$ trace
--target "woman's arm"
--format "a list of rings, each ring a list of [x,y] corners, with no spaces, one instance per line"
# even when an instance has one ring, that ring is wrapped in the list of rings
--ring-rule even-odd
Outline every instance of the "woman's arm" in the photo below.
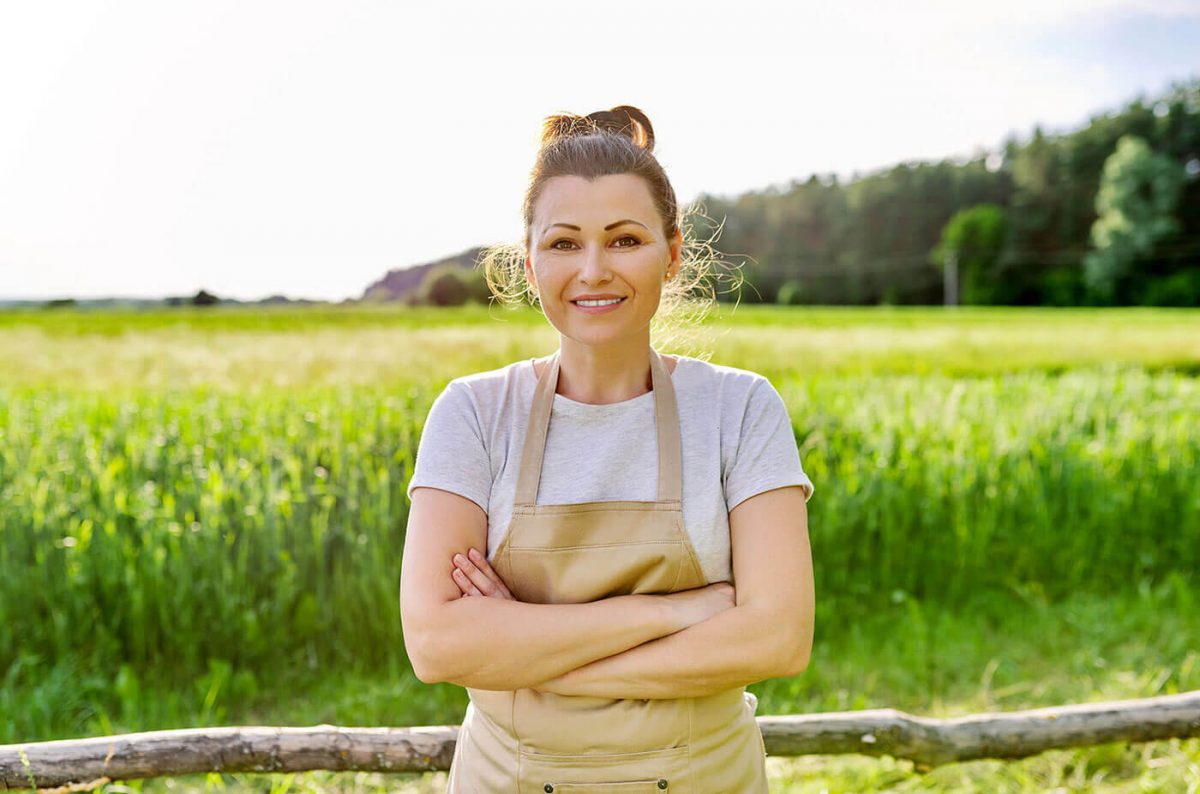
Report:
[[[402,562],[400,604],[405,644],[415,675],[426,683],[444,681],[482,689],[514,689],[526,687],[682,629],[732,605],[731,599],[722,607],[718,591],[683,598],[649,595],[629,595],[576,605],[529,604],[502,598],[465,598],[451,577],[453,554],[486,548],[487,518],[482,508],[466,498],[440,489],[421,487],[413,491]]]
[[[538,684],[534,688],[559,694],[644,699],[701,696],[772,677],[797,675],[806,668],[812,645],[814,606],[811,554],[808,540],[805,497],[801,487],[793,486],[765,492],[743,501],[729,514],[737,605],[689,628],[587,664]]]

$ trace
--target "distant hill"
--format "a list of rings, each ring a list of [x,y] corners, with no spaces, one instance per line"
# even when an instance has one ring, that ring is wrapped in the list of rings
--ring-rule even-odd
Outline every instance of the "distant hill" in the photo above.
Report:
[[[255,301],[220,297],[201,289],[193,296],[171,296],[160,298],[116,297],[28,299],[0,299],[0,309],[28,309],[33,308],[95,310],[148,310],[186,306],[210,306],[309,305],[328,304],[328,301],[300,298],[295,300],[278,293]],[[354,302],[345,300],[341,303]]]
[[[455,255],[434,261],[392,270],[366,288],[361,299],[365,302],[399,301],[410,302],[415,299],[427,274],[436,268],[447,267],[455,267],[467,272],[473,271],[478,257],[484,249],[480,247],[474,247]]]

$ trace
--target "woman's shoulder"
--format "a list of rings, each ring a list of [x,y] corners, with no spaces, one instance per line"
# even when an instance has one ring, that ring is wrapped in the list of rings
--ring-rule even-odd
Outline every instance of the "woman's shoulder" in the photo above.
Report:
[[[746,401],[756,390],[774,388],[767,377],[755,371],[687,356],[679,356],[679,368],[676,380],[686,380],[689,385],[711,398],[718,396],[724,401]]]
[[[521,359],[498,368],[466,374],[456,377],[446,385],[444,393],[448,399],[469,400],[479,414],[494,413],[522,392],[528,390],[529,369],[531,365],[529,359]]]
[[[531,359],[520,359],[500,367],[488,370],[464,374],[453,379],[450,383],[460,383],[472,388],[489,388],[510,381],[519,375],[522,367],[529,368]]]

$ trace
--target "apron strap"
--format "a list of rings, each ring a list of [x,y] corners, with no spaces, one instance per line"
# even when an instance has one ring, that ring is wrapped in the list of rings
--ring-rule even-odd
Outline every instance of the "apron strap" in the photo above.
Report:
[[[676,396],[671,376],[658,353],[651,348],[650,359],[655,406],[659,469],[658,474],[658,502],[682,502],[682,468],[681,433]]]
[[[682,473],[680,428],[676,397],[671,377],[657,352],[650,348],[650,359],[658,448],[658,502],[682,502]],[[555,351],[540,376],[535,390],[524,442],[514,505],[535,506],[540,479],[548,428],[558,381],[559,365],[559,351]]]

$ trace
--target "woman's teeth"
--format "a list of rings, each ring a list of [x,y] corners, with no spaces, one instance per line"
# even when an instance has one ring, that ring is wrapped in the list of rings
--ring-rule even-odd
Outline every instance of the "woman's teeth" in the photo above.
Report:
[[[605,306],[620,302],[624,298],[613,298],[615,299],[597,300],[578,300],[574,302],[578,304],[576,305],[593,307],[598,306]]]

